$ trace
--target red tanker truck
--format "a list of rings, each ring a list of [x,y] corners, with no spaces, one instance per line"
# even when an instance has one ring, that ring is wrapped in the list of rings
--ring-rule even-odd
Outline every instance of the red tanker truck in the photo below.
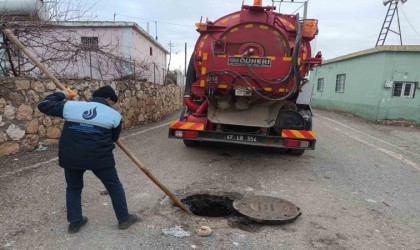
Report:
[[[195,46],[187,71],[183,110],[179,121],[171,121],[168,137],[182,139],[186,146],[196,146],[202,141],[211,141],[254,145],[283,148],[287,148],[291,155],[302,155],[306,149],[315,149],[315,133],[312,129],[312,113],[310,105],[312,87],[305,78],[314,65],[321,64],[322,58],[320,51],[313,58],[310,43],[318,33],[317,20],[300,20],[298,15],[282,14],[275,12],[276,6],[263,6],[260,0],[255,0],[253,5],[243,5],[240,11],[229,14],[213,22],[209,21],[196,23],[197,30],[200,34]]]

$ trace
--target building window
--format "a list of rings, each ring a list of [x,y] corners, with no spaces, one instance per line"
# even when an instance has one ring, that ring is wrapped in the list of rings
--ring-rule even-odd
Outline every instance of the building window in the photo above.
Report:
[[[337,74],[336,83],[336,87],[335,91],[341,93],[343,93],[345,89],[345,83],[346,75],[344,74],[339,74],[338,76]]]
[[[323,92],[324,86],[324,78],[319,78],[317,84],[317,91],[319,92]]]
[[[396,97],[414,98],[416,84],[412,82],[394,82],[393,91],[393,96]]]
[[[81,43],[83,48],[87,50],[91,50],[98,49],[98,45],[99,41],[98,42],[98,37],[81,37]]]
[[[151,46],[150,48],[150,56],[154,55],[153,54],[153,50]]]

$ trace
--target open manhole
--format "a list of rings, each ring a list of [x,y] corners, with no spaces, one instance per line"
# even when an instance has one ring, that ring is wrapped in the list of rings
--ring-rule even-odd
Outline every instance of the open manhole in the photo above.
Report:
[[[188,196],[181,200],[190,210],[194,215],[212,217],[224,217],[236,214],[241,215],[252,221],[267,224],[278,224],[290,222],[294,220],[301,215],[299,207],[286,200],[269,196],[251,196],[243,197],[239,199],[235,199],[225,196],[205,194],[196,194]]]
[[[233,200],[227,197],[223,196],[214,195],[206,194],[198,194],[194,195],[188,196],[180,201],[185,204],[190,210],[194,215],[200,216],[217,217],[221,217],[228,216],[232,214],[234,210],[232,204],[233,204]]]

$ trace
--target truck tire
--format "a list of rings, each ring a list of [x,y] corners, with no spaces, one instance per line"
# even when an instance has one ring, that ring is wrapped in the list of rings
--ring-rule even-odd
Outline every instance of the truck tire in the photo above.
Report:
[[[289,110],[280,110],[277,115],[276,120],[274,126],[275,134],[281,134],[282,129],[290,129],[299,130],[304,129],[305,121],[301,114],[300,115],[297,111]]]

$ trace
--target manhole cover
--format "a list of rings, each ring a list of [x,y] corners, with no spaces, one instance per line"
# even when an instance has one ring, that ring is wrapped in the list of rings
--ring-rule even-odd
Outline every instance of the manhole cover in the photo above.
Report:
[[[274,197],[268,196],[251,196],[249,197],[245,197],[239,200],[235,200],[233,203],[233,206],[236,211],[252,220],[263,223],[274,223],[272,224],[289,222],[295,219],[301,215],[300,208],[295,205],[289,201]]]

